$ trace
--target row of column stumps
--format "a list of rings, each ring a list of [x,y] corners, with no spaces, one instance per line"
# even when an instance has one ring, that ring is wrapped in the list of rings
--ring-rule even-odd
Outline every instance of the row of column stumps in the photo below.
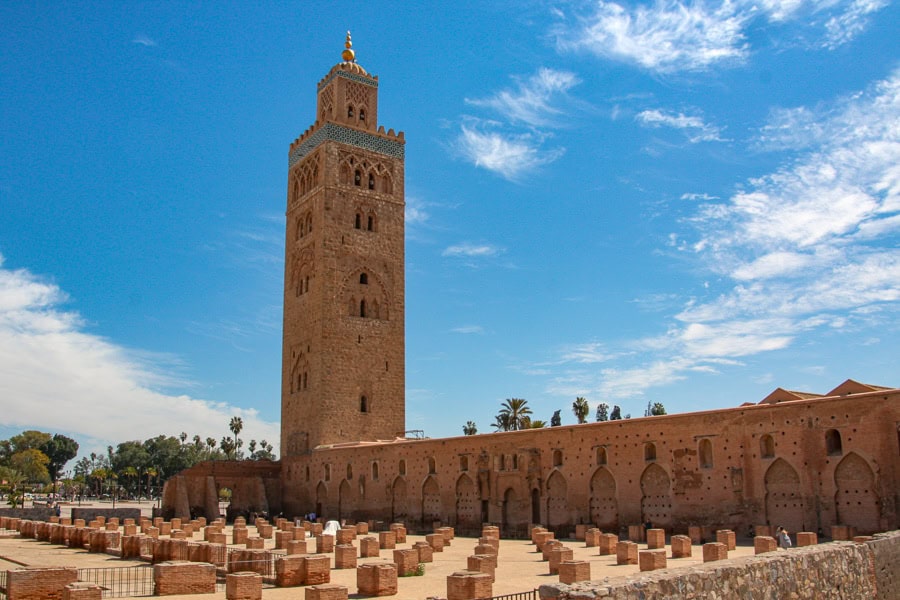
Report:
[[[255,561],[261,572],[252,572],[254,551],[265,547],[256,543],[275,537],[276,547],[289,553],[275,564],[281,567],[276,575],[277,586],[307,585],[307,597],[335,600],[347,597],[347,587],[330,584],[330,553],[335,555],[334,569],[357,568],[358,594],[368,596],[393,595],[397,593],[397,576],[409,575],[419,570],[419,565],[433,561],[433,555],[452,543],[454,532],[453,527],[438,527],[410,549],[397,549],[396,544],[406,542],[406,527],[395,522],[375,537],[368,535],[370,523],[342,526],[334,535],[324,534],[322,524],[304,521],[300,524],[279,517],[274,525],[261,518],[254,521],[259,537],[250,537],[245,519],[237,518],[232,529],[232,542],[247,546],[246,558],[243,551],[233,551],[227,568],[226,595],[229,600],[249,600],[256,597],[256,588],[261,589],[266,559]],[[21,536],[62,542],[103,552],[116,548],[121,536],[122,556],[126,557],[126,537],[157,541],[151,558],[170,573],[165,579],[171,582],[178,579],[171,574],[195,565],[206,570],[210,553],[200,556],[200,562],[170,561],[163,551],[158,556],[155,549],[167,546],[161,542],[188,543],[184,538],[202,528],[208,545],[225,544],[224,519],[218,519],[207,525],[205,519],[187,520],[140,519],[139,526],[134,519],[98,518],[90,521],[53,518],[50,522],[38,522],[0,516],[0,530],[17,530]],[[647,550],[640,550],[633,539],[620,541],[616,534],[604,533],[598,528],[579,525],[576,535],[584,540],[586,547],[597,547],[600,555],[617,554],[617,564],[637,564],[642,572],[666,567],[666,532],[662,529],[629,526],[629,537],[646,542]],[[465,570],[455,572],[447,577],[447,600],[466,600],[490,597],[498,560],[500,532],[496,526],[485,525],[472,555],[468,556]],[[562,545],[551,531],[537,525],[531,529],[531,540],[549,566],[549,573],[558,575],[562,584],[590,580],[590,562],[573,560],[573,550]],[[704,562],[724,560],[736,546],[736,533],[731,530],[715,530],[716,541],[702,544]],[[671,535],[672,558],[690,557],[693,543],[699,543],[713,529],[691,526],[687,535]],[[778,550],[771,526],[756,526],[754,545],[756,554]],[[378,557],[382,549],[393,549],[393,563],[357,565],[357,548],[352,544],[359,536],[359,557]],[[851,527],[833,526],[832,538],[864,542],[871,536],[857,536]],[[797,532],[797,547],[818,544],[817,534],[810,532]],[[93,587],[82,586],[72,590],[73,598],[92,598]],[[307,536],[316,536],[316,554],[308,555]],[[119,536],[119,527],[134,535]],[[159,540],[159,535],[169,535],[171,540]],[[247,571],[240,570],[246,563],[252,568]]]

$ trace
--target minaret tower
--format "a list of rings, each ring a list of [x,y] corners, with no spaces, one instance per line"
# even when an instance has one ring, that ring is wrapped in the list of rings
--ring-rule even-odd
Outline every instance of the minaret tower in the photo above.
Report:
[[[371,76],[356,62],[349,31],[341,60],[317,85],[317,121],[290,146],[288,180],[284,298],[281,456],[303,455],[317,446],[346,442],[384,440],[402,436],[405,428],[404,299],[404,136],[378,125],[378,76]]]

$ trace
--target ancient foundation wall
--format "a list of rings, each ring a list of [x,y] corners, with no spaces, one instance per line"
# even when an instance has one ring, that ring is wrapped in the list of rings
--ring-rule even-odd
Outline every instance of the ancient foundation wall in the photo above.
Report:
[[[0,516],[5,517],[16,518],[37,521],[49,521],[51,517],[56,516],[56,509],[45,507],[35,507],[33,508],[0,508]]]
[[[897,598],[897,577],[900,561],[900,531],[880,535],[868,543],[836,542],[710,563],[682,569],[649,573],[631,577],[609,578],[599,581],[571,584],[551,584],[540,586],[541,600],[560,600],[602,598],[609,600],[624,600],[639,597],[649,600],[659,600],[671,598],[763,598],[772,597],[817,600],[891,600]]]
[[[141,510],[137,508],[115,508],[117,509],[92,508],[88,507],[82,508],[73,507],[71,510],[71,517],[73,521],[76,519],[84,519],[86,523],[94,520],[98,517],[104,517],[107,521],[111,518],[118,518],[119,522],[124,522],[125,519],[129,518],[139,522],[141,517]]]

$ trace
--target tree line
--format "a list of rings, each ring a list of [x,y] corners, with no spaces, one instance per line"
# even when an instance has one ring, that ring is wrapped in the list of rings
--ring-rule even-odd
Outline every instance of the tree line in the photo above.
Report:
[[[251,439],[244,452],[244,441],[239,435],[243,429],[243,420],[235,415],[227,424],[232,436],[223,436],[218,442],[214,437],[189,436],[186,431],[177,436],[158,435],[142,441],[134,440],[108,446],[105,453],[94,452],[77,460],[69,471],[65,466],[78,455],[79,442],[64,435],[28,430],[0,442],[0,491],[13,507],[22,505],[25,493],[37,491],[72,499],[79,497],[153,498],[161,492],[162,484],[167,478],[202,461],[215,460],[275,460],[273,445],[266,441]]]
[[[525,399],[517,398],[509,398],[502,403],[501,407],[492,424],[494,431],[513,431],[536,428],[545,428],[548,422],[532,418],[532,411]],[[630,412],[623,417],[620,405],[613,405],[612,410],[607,403],[602,402],[597,405],[596,412],[596,422],[600,422],[632,418]],[[577,420],[578,424],[586,423],[591,409],[590,404],[586,398],[578,396],[572,404],[572,411]],[[655,416],[667,414],[664,405],[660,402],[649,402],[643,416]],[[464,435],[474,435],[478,433],[477,423],[470,420],[462,427]],[[561,410],[556,410],[551,417],[549,427],[561,426]]]

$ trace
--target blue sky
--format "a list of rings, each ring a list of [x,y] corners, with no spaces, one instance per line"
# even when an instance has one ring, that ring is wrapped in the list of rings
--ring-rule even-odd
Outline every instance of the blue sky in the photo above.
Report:
[[[570,404],[580,395],[639,417],[649,400],[678,413],[758,401],[777,386],[825,393],[847,378],[897,387],[900,283],[900,8],[878,0],[770,1],[750,3],[461,2],[416,6],[410,3],[2,3],[0,13],[0,437],[31,427],[72,434],[87,448],[164,433],[222,437],[232,414],[244,417],[245,436],[277,442],[280,397],[281,299],[287,148],[315,119],[315,84],[339,59],[345,30],[351,29],[359,63],[380,78],[379,123],[406,133],[407,427],[434,437],[458,435],[467,419],[486,432],[504,398],[526,397],[537,419],[562,409],[563,423],[574,422]]]

